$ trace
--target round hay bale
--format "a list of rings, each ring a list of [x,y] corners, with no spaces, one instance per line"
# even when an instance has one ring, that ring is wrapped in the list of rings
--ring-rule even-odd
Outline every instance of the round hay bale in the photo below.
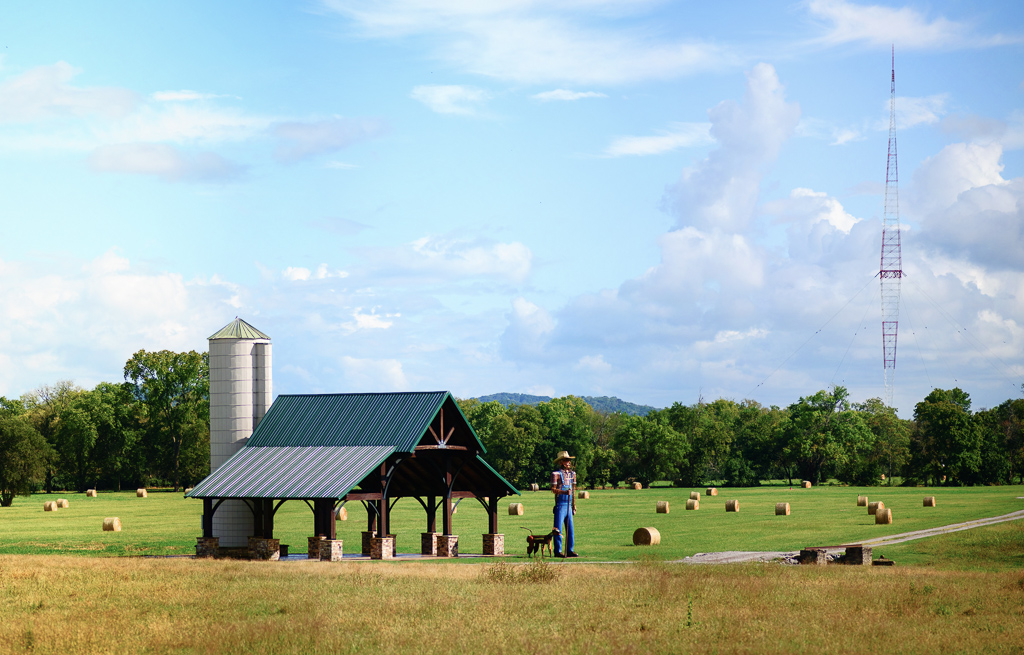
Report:
[[[775,516],[783,515],[788,516],[791,512],[789,503],[776,503],[775,508]]]
[[[59,498],[61,499],[57,499],[56,504],[57,502],[58,507],[64,509],[69,508],[69,502],[67,499]]]
[[[143,488],[141,488],[136,491],[137,498],[146,498],[147,496],[147,490]]]
[[[869,502],[867,511],[869,515],[876,515],[877,511],[885,508],[884,502],[880,501]]]
[[[656,545],[660,544],[660,533],[655,527],[646,527],[644,528],[638,528],[633,534],[633,545]]]
[[[686,502],[686,510],[699,510],[699,500],[689,499]]]
[[[886,480],[886,475],[884,474],[881,475],[881,480]]]
[[[866,507],[868,504],[868,497],[866,496],[858,496],[857,499],[857,506],[860,507]]]
[[[109,517],[104,519],[103,524],[103,531],[121,531],[121,523],[119,517]]]
[[[518,516],[522,516],[524,513],[524,507],[522,503],[510,503],[508,507],[508,511],[509,515]]]
[[[891,509],[879,507],[875,514],[875,524],[892,524],[892,513]]]
[[[805,488],[811,488],[812,485],[810,481],[802,481],[802,487]]]
[[[339,521],[347,521],[347,507],[342,506],[337,509],[335,515],[335,519]]]
[[[633,483],[633,489],[636,490],[640,490],[642,489],[642,485],[640,482],[637,482]]]
[[[700,500],[701,496],[699,492],[693,491],[694,492],[690,492],[689,498],[693,500]]]
[[[589,499],[589,492],[587,491],[582,491],[578,493],[578,498],[583,499]]]
[[[86,491],[86,497],[97,497],[97,491],[94,489],[90,489]]]
[[[730,500],[726,502],[726,512],[738,512],[738,500]]]
[[[44,501],[44,511],[50,512],[52,511],[54,512],[58,510],[58,504],[54,501]]]
[[[532,491],[539,491],[540,488],[538,483],[531,483],[529,486],[529,490]]]
[[[669,503],[668,501],[657,501],[656,510],[657,513],[663,513],[668,514],[670,510]]]
[[[934,496],[924,497],[923,506],[926,507],[936,507],[936,501]]]
[[[717,496],[718,492],[717,488],[708,488],[706,491],[706,495],[709,496]]]

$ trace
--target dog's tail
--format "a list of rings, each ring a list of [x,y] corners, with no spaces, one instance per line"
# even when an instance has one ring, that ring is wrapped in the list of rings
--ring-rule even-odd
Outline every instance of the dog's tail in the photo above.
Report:
[[[526,530],[530,532],[531,536],[535,536],[531,529],[528,528],[523,526],[520,526],[520,528]]]

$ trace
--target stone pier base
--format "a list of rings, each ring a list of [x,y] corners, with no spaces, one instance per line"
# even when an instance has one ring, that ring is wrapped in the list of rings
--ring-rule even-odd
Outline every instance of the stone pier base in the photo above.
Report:
[[[845,551],[844,564],[851,565],[863,565],[870,566],[872,563],[872,547],[857,546],[847,546]]]
[[[328,539],[320,540],[319,560],[333,562],[342,560],[343,556],[343,540],[339,539],[332,540]]]
[[[439,534],[437,537],[437,557],[458,557],[458,535]]]
[[[421,555],[436,556],[437,554],[437,537],[441,534],[436,532],[423,532],[421,535]]]
[[[385,537],[374,537],[371,541],[371,545],[370,558],[379,560],[386,559],[393,559],[395,555],[395,537],[392,535]]]
[[[324,536],[311,536],[307,538],[308,543],[307,556],[310,559],[318,560],[320,557],[320,543],[327,538]]]
[[[823,565],[827,564],[827,551],[823,548],[811,548],[801,550],[799,559],[801,564],[818,565]]]
[[[280,540],[255,537],[249,537],[248,542],[248,553],[250,559],[255,560],[275,561],[280,559]]]
[[[362,556],[369,556],[371,553],[371,544],[372,540],[377,535],[376,531],[362,531],[361,552]]]
[[[483,554],[495,556],[500,555],[504,555],[504,534],[483,534]]]
[[[202,537],[197,538],[196,551],[196,558],[202,558],[219,557],[219,537],[210,537],[208,538]]]

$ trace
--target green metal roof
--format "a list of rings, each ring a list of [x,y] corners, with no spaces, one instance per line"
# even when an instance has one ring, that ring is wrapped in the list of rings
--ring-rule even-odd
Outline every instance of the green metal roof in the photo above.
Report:
[[[367,473],[387,458],[395,449],[387,446],[364,446],[360,447],[244,447],[188,493],[185,497],[202,498],[332,498],[341,499],[364,478]]]
[[[233,321],[209,337],[208,340],[217,339],[232,339],[269,340],[272,338],[241,319],[237,317]]]
[[[287,395],[278,396],[245,447],[288,446],[392,446],[395,451],[411,452],[427,430],[430,424],[450,395],[447,391],[423,392]],[[470,426],[470,432],[479,445],[480,451],[484,449]]]

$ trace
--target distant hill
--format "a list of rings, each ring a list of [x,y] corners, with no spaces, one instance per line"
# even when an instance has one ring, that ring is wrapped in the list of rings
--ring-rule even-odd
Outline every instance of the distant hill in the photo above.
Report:
[[[634,404],[615,397],[603,396],[599,397],[587,396],[579,396],[584,400],[596,411],[604,413],[614,413],[619,412],[630,415],[646,416],[650,412],[658,409],[651,406]],[[552,397],[504,392],[476,398],[482,403],[496,401],[505,406],[516,404],[527,405],[534,405],[551,401]]]

